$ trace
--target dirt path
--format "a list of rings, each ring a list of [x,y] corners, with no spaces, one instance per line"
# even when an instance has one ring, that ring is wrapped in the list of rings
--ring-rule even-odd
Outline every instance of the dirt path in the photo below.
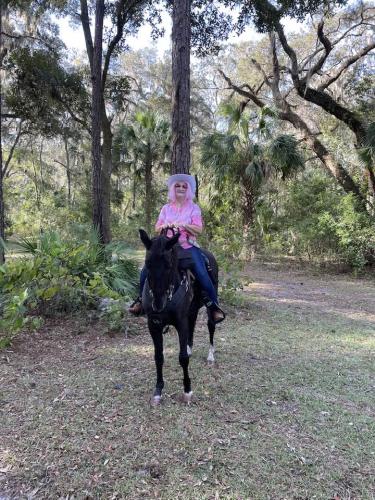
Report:
[[[292,269],[284,270],[279,263],[257,263],[248,266],[247,272],[253,281],[251,285],[246,288],[247,291],[264,300],[276,303],[279,309],[289,308],[309,313],[322,314],[338,318],[346,318],[350,322],[362,324],[367,327],[372,325],[375,333],[375,276],[373,281],[354,278],[350,275],[341,275],[313,273],[302,269]]]
[[[373,499],[375,470],[375,367],[375,283],[346,276],[315,275],[305,270],[285,269],[276,264],[252,263],[248,271],[252,282],[245,290],[246,305],[240,309],[228,308],[228,320],[219,328],[216,337],[216,363],[213,368],[205,363],[209,344],[202,313],[200,317],[191,365],[195,402],[187,408],[177,401],[182,388],[176,339],[173,331],[165,336],[165,393],[162,408],[150,408],[148,401],[154,381],[153,351],[144,319],[129,319],[125,334],[109,337],[98,322],[79,318],[50,321],[39,332],[20,337],[12,348],[0,353],[0,406],[1,414],[0,499],[86,499],[95,498],[232,499]]]

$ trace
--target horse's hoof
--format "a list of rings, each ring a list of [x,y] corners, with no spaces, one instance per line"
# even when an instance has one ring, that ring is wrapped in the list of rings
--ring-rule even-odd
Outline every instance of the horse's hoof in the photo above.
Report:
[[[207,359],[207,363],[211,365],[212,364],[214,364],[215,360],[214,356],[215,350],[213,346],[210,346],[208,355]]]
[[[192,402],[192,398],[193,392],[191,391],[188,393],[183,393],[182,398],[181,396],[181,401],[186,404],[190,404]]]
[[[150,400],[150,405],[154,407],[162,405],[161,404],[161,396],[152,396]]]

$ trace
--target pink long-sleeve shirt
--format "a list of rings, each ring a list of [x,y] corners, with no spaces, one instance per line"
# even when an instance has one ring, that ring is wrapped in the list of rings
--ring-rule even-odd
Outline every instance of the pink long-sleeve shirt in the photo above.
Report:
[[[179,224],[191,224],[196,225],[202,228],[203,226],[201,211],[200,207],[192,201],[187,201],[180,207],[175,203],[169,203],[163,206],[161,210],[156,224],[156,228],[166,224],[171,224],[175,223]],[[197,239],[183,228],[180,231],[179,243],[184,249],[191,248],[193,245],[188,240],[194,243]]]

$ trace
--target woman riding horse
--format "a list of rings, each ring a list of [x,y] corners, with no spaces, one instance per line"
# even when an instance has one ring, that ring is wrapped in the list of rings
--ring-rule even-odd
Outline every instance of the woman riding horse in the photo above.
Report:
[[[192,262],[192,270],[201,287],[208,297],[204,304],[209,310],[214,323],[219,323],[225,319],[225,314],[220,308],[218,302],[217,292],[207,271],[205,258],[197,242],[196,236],[202,232],[203,224],[200,206],[193,202],[196,189],[196,182],[193,176],[185,174],[177,174],[169,177],[168,182],[168,193],[169,203],[163,206],[160,212],[155,228],[158,233],[166,231],[167,236],[172,237],[174,233],[170,228],[173,227],[177,229],[180,234],[178,242],[180,246],[179,251],[179,259],[189,258]],[[128,310],[135,315],[142,313],[142,305],[141,301],[142,293],[147,276],[147,269],[143,266],[140,279],[140,295]]]

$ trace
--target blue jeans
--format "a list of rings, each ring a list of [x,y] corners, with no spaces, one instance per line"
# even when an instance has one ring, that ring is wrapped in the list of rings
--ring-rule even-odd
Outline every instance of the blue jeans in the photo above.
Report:
[[[210,299],[214,304],[218,304],[218,299],[216,291],[214,286],[209,275],[206,267],[205,258],[199,248],[193,246],[193,247],[189,249],[190,256],[192,257],[193,263],[192,270],[195,276],[202,288],[207,294]],[[147,276],[147,270],[144,266],[141,271],[140,280],[140,296],[142,296],[143,289]]]

